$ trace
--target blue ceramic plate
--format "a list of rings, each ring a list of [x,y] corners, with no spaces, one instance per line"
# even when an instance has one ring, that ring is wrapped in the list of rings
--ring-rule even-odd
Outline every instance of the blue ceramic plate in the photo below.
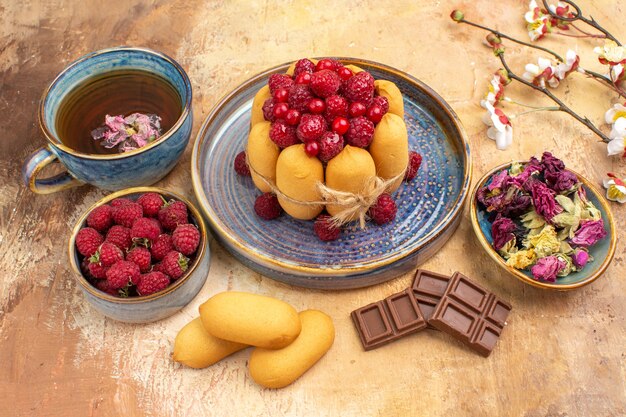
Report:
[[[460,213],[468,192],[471,165],[468,145],[460,122],[448,105],[428,87],[408,74],[377,63],[349,58],[339,58],[343,63],[356,65],[371,72],[375,79],[387,79],[397,84],[404,96],[405,118],[409,134],[409,148],[423,154],[423,162],[417,177],[409,183],[404,183],[395,194],[398,210],[396,220],[384,226],[370,225],[363,231],[356,224],[345,229],[340,239],[332,242],[323,242],[313,233],[313,222],[297,220],[285,215],[276,220],[264,221],[255,214],[253,207],[255,199],[260,193],[249,178],[242,178],[234,172],[233,163],[235,156],[244,149],[249,131],[250,113],[253,97],[272,73],[285,73],[289,64],[273,68],[254,77],[223,98],[206,119],[197,136],[192,155],[192,178],[196,195],[215,237],[240,261],[264,275],[293,285],[327,289],[357,288],[382,282],[409,271],[435,253],[453,233],[460,219]]]
[[[589,252],[594,259],[587,264],[583,270],[572,273],[565,277],[560,278],[554,283],[535,280],[529,270],[519,270],[506,265],[505,261],[493,247],[493,239],[491,233],[491,223],[488,219],[489,215],[483,207],[478,204],[476,196],[479,189],[489,183],[494,174],[504,169],[509,169],[512,163],[507,163],[494,168],[479,180],[472,193],[470,213],[473,229],[480,242],[489,255],[493,259],[505,270],[524,282],[540,288],[563,290],[569,290],[589,284],[602,275],[613,258],[616,245],[616,239],[614,219],[607,202],[596,188],[586,179],[579,174],[571,170],[583,184],[587,197],[601,213],[604,221],[607,236],[590,248]],[[529,161],[520,161],[521,164]]]

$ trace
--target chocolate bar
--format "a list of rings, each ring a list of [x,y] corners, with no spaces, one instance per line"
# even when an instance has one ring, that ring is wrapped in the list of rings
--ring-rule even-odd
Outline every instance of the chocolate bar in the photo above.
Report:
[[[485,357],[489,355],[495,346],[505,325],[506,320],[512,308],[510,304],[473,282],[463,274],[456,272],[451,278],[447,287],[432,315],[429,320],[429,324],[451,335],[475,350]]]
[[[451,277],[429,271],[418,269],[415,276],[411,287],[413,294],[425,320],[428,321],[430,318],[441,298],[445,292]]]
[[[360,308],[352,312],[351,316],[354,322],[363,346],[366,351],[376,348],[407,335],[419,331],[427,326],[425,321],[410,288],[392,295],[384,299]]]

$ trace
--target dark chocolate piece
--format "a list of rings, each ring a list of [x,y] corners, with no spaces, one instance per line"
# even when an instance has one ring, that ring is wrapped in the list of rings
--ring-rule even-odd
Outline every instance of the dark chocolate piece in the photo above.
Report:
[[[512,308],[510,304],[496,296],[479,285],[473,282],[463,274],[456,272],[452,277],[438,305],[429,320],[429,324],[451,335],[486,357],[491,353],[504,327],[508,315]]]
[[[425,320],[428,321],[430,318],[441,298],[445,292],[451,277],[425,270],[418,269],[415,276],[411,287],[413,294]]]
[[[360,308],[352,312],[351,316],[358,332],[363,346],[366,351],[376,348],[407,335],[418,331],[426,327],[426,323],[412,293],[411,289],[407,289],[401,292],[394,294],[384,299]]]

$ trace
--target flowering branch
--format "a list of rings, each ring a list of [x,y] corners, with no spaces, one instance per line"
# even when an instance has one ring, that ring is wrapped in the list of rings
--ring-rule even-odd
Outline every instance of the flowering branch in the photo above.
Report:
[[[508,39],[519,44],[544,51],[550,54],[560,61],[564,61],[561,56],[550,50],[539,46],[527,43],[511,37],[494,29],[466,20],[461,12],[454,11],[450,17],[458,23],[464,23],[484,30],[490,32],[493,36],[488,38],[488,43],[493,46],[494,53],[500,60],[506,72],[507,77],[517,81],[533,89],[542,93],[548,97],[558,105],[558,110],[567,113],[586,126],[602,139],[603,141],[608,143],[612,140],[602,132],[586,117],[582,117],[575,112],[550,91],[545,87],[545,83],[540,83],[530,82],[512,71],[507,62],[504,55],[504,48],[501,43],[501,38]],[[543,74],[538,74],[537,78],[541,78]]]
[[[540,85],[536,85],[515,74],[508,65],[504,56],[504,52],[502,52],[497,54],[510,79],[511,78],[546,95],[558,105],[558,110],[567,113],[586,126],[595,133],[605,142],[610,142],[611,140],[602,132],[586,117],[582,117],[565,104],[549,90],[545,87]]]
[[[497,30],[467,20],[463,17],[457,19],[453,16],[451,17],[458,23],[462,23],[490,32],[495,36],[502,39],[507,39],[515,43],[535,49],[543,51],[551,55],[559,61],[563,62],[564,60],[559,54],[547,48],[533,44],[525,42],[505,34]],[[584,73],[589,76],[600,81],[613,90],[621,96],[626,98],[626,92],[618,86],[608,77],[593,71],[586,69],[585,68]],[[494,49],[494,54],[499,54],[498,50]]]
[[[560,61],[563,61],[563,59],[560,55],[549,49],[522,41],[518,39],[514,38],[496,30],[464,19],[461,12],[460,17],[456,18],[452,15],[452,19],[459,23],[464,23],[471,26],[490,32],[498,38],[507,39],[518,44],[522,45],[539,50],[541,50],[548,53]],[[452,13],[454,14],[456,11]]]
[[[542,0],[544,6],[547,13],[551,15],[554,18],[571,24],[576,21],[581,21],[603,33],[603,36],[594,35],[583,31],[574,26],[575,28],[589,37],[597,37],[610,39],[620,46],[621,44],[610,32],[597,23],[593,17],[586,18],[582,13],[581,9],[572,0],[560,0],[561,2],[573,7],[576,12],[569,13],[569,15],[561,14],[551,8],[546,0]]]

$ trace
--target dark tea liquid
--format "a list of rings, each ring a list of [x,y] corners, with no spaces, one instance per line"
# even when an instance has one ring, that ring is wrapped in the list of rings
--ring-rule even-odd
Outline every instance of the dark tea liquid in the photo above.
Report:
[[[127,70],[118,70],[88,80],[71,91],[60,104],[55,123],[57,135],[65,145],[81,153],[94,154],[104,154],[119,153],[118,146],[108,149],[101,145],[101,140],[94,140],[90,132],[104,124],[105,115],[121,115],[125,117],[136,112],[147,114],[153,113],[161,117],[161,133],[166,133],[176,122],[182,114],[182,100],[175,88],[165,79],[145,71]]]

